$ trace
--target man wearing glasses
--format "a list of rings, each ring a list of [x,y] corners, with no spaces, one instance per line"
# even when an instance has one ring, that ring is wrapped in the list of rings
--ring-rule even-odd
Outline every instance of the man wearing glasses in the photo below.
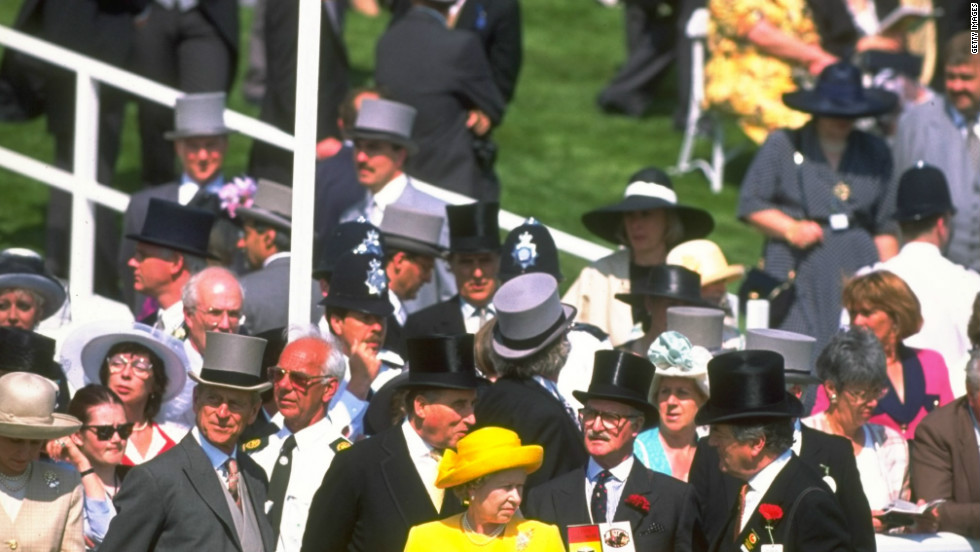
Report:
[[[647,359],[621,351],[597,351],[595,355],[593,375],[587,392],[576,391],[572,394],[585,406],[579,412],[589,457],[586,464],[530,491],[524,506],[526,517],[558,525],[567,544],[568,526],[620,522],[629,522],[635,550],[679,551],[690,550],[695,516],[694,491],[687,483],[647,469],[633,455],[633,443],[646,422],[656,421],[657,407],[648,401],[647,396],[655,369]]]
[[[343,437],[342,428],[335,425],[327,411],[327,406],[337,391],[339,382],[344,378],[345,362],[342,353],[313,327],[300,336],[296,336],[283,350],[277,366],[269,367],[267,373],[273,385],[273,396],[278,413],[270,420],[282,429],[265,439],[255,439],[241,446],[265,471],[270,481],[268,497],[271,507],[267,513],[277,537],[276,550],[280,552],[300,550],[309,509],[315,492],[335,454],[351,446],[351,442]]]

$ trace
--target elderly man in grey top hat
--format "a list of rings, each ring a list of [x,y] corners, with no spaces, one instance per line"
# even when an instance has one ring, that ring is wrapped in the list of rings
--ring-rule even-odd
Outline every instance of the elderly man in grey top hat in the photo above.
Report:
[[[244,253],[245,259],[252,271],[241,278],[241,283],[246,292],[244,306],[247,326],[253,335],[284,328],[288,325],[289,280],[290,266],[292,189],[283,185],[260,178],[254,201],[250,207],[241,207],[236,211],[243,231],[237,245]],[[318,285],[311,278],[310,283],[311,292],[310,323],[319,319],[318,299],[320,295]]]
[[[225,93],[188,94],[177,99],[174,115],[175,129],[164,136],[172,142],[182,167],[179,181],[148,187],[132,195],[123,218],[124,235],[138,233],[143,226],[150,198],[157,198],[186,205],[209,207],[207,197],[215,196],[224,184],[223,165],[228,143],[228,136],[232,131],[224,125]],[[118,264],[126,300],[137,313],[144,298],[138,294],[132,295],[132,281],[125,267],[134,250],[134,242],[124,239],[119,255]]]
[[[950,370],[950,380],[956,397],[965,394],[963,369],[971,345],[967,333],[967,324],[972,313],[972,300],[980,291],[980,274],[944,256],[953,234],[952,221],[957,209],[952,202],[946,177],[940,169],[921,161],[900,175],[896,211],[894,217],[899,222],[903,244],[899,253],[890,259],[872,266],[870,270],[886,270],[894,273],[906,282],[920,302],[923,322],[919,332],[905,339],[903,343],[909,347],[935,350],[941,354]]]
[[[417,111],[408,105],[385,99],[364,99],[351,133],[354,143],[354,160],[358,180],[365,189],[365,197],[341,214],[341,222],[353,221],[361,217],[380,228],[388,206],[396,205],[424,212],[445,219],[447,203],[418,189],[413,183],[421,181],[405,172],[405,161],[417,151],[417,146],[411,135]],[[406,312],[411,313],[451,297],[456,291],[455,283],[445,263],[441,260],[436,263],[435,284],[422,288],[418,297],[405,303]],[[444,226],[439,237],[439,244],[445,248],[449,243],[448,227]]]
[[[262,468],[245,455],[237,453],[237,441],[242,432],[257,416],[260,406],[260,393],[271,387],[261,366],[266,340],[232,334],[210,333],[201,373],[189,375],[198,384],[194,391],[195,427],[177,446],[129,472],[126,483],[114,500],[117,512],[100,548],[104,551],[133,550],[182,551],[193,549],[244,552],[274,549],[273,531],[265,515],[267,480]]]
[[[862,487],[851,445],[846,439],[803,426],[798,418],[793,420],[793,442],[790,448],[802,462],[817,472],[832,489],[846,518],[854,550],[861,552],[872,551],[876,548],[869,504]],[[694,485],[698,495],[702,527],[709,542],[723,529],[724,521],[739,492],[740,481],[729,475],[723,474],[719,466],[718,451],[709,445],[707,439],[700,439],[688,480]],[[820,383],[818,378],[811,375],[812,350],[816,340],[812,337],[779,329],[749,329],[746,334],[746,348],[750,350],[765,350],[780,353],[784,362],[784,379],[787,392],[799,399],[805,391],[806,386]]]
[[[518,433],[523,443],[542,445],[545,451],[542,467],[528,478],[525,486],[529,489],[584,464],[587,458],[575,411],[559,390],[557,383],[560,372],[568,357],[570,346],[566,335],[575,317],[576,308],[560,303],[557,281],[550,275],[541,273],[519,275],[501,286],[494,297],[496,316],[491,349],[491,359],[499,377],[481,398],[476,407],[476,418],[479,427],[496,426],[508,428]]]
[[[389,282],[389,298],[395,310],[388,318],[385,348],[401,355],[405,352],[402,331],[408,315],[405,302],[416,298],[421,290],[432,281],[435,263],[445,255],[446,248],[440,245],[439,241],[443,231],[444,218],[396,205],[390,205],[380,228],[385,241],[385,269]]]

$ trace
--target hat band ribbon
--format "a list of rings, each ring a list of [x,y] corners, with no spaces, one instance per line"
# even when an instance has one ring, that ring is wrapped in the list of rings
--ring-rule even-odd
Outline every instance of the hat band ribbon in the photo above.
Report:
[[[528,338],[520,339],[509,338],[502,333],[502,330],[499,334],[500,342],[504,345],[511,349],[522,349],[531,348],[539,344],[540,340],[545,336],[549,335],[560,327],[566,320],[566,316],[563,310],[560,316],[553,324],[543,331],[535,335]],[[500,327],[498,323],[498,328]]]
[[[26,425],[51,425],[53,420],[52,415],[44,416],[20,416],[10,413],[0,411],[0,422],[5,423],[10,423]]]
[[[207,382],[245,387],[251,387],[263,383],[259,377],[237,372],[230,372],[216,369],[202,368],[200,375],[201,379]]]
[[[674,190],[664,185],[658,183],[639,181],[629,183],[625,191],[624,197],[635,196],[641,196],[657,198],[673,204],[677,204],[677,196]]]

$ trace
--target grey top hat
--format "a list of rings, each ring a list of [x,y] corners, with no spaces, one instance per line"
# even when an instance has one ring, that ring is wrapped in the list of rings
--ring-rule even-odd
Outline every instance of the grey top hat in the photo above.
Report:
[[[362,103],[353,129],[351,133],[354,138],[381,140],[391,142],[407,149],[411,155],[417,152],[417,144],[411,139],[413,126],[417,111],[414,107],[394,101],[381,99],[365,99]]]
[[[291,231],[292,188],[266,179],[259,179],[255,198],[250,207],[241,207],[237,210],[245,217],[252,219],[262,224],[266,224],[287,231]]]
[[[782,355],[784,360],[784,371],[786,383],[791,384],[815,384],[820,383],[819,379],[811,374],[812,356],[814,346],[816,339],[809,336],[784,330],[765,328],[747,329],[745,341],[746,349],[765,350],[773,351]]]
[[[679,332],[690,341],[692,345],[704,347],[710,351],[715,351],[721,348],[723,335],[724,310],[700,307],[676,306],[667,308],[667,330]]]
[[[224,123],[223,112],[225,108],[226,100],[225,93],[221,92],[186,94],[176,100],[174,124],[174,130],[165,133],[164,137],[169,140],[198,136],[205,136],[224,135],[232,132]]]
[[[10,372],[0,378],[0,436],[17,439],[48,440],[72,434],[79,430],[82,424],[77,418],[66,414],[55,413],[57,385],[42,376],[27,372]]]
[[[493,330],[493,350],[502,357],[510,359],[518,359],[528,357],[541,350],[565,333],[573,322],[577,311],[574,307],[560,302],[557,279],[547,273],[530,273],[515,277],[501,286],[494,296],[493,303],[496,313],[496,323]]]
[[[192,371],[188,376],[197,383],[245,391],[262,392],[272,387],[272,383],[265,378],[262,363],[265,348],[267,343],[265,339],[234,334],[215,332],[206,332],[206,347],[200,376]]]
[[[385,243],[391,251],[403,251],[411,253],[436,257],[442,256],[446,249],[439,242],[444,222],[442,217],[418,211],[395,205],[390,205],[386,210],[380,229],[384,235]]]

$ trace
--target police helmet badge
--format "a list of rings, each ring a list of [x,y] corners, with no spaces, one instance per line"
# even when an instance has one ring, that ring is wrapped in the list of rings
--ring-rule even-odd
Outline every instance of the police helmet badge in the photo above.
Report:
[[[515,262],[524,270],[535,265],[538,256],[536,244],[532,241],[533,237],[530,233],[526,231],[519,236],[519,240],[512,251],[511,254]]]
[[[381,261],[373,258],[370,262],[366,280],[364,281],[370,295],[381,295],[386,292],[388,283],[386,275],[381,266]]]
[[[367,254],[379,256],[383,255],[380,243],[380,238],[378,232],[375,230],[369,230],[366,234],[362,242],[355,247],[352,251],[357,254]]]

